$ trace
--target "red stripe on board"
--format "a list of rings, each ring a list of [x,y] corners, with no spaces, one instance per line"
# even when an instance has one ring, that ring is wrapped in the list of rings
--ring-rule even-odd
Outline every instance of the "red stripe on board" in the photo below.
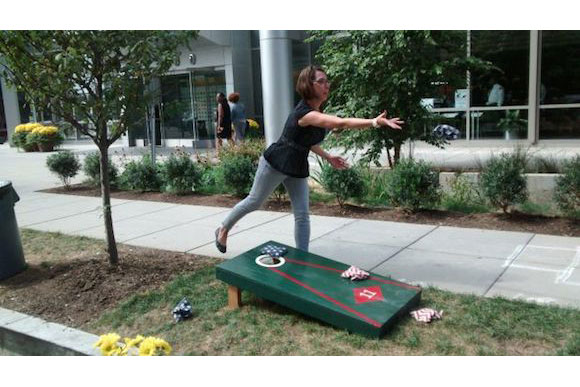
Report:
[[[313,288],[291,276],[285,273],[274,268],[269,269],[279,274],[285,278],[299,285],[321,297],[350,312],[361,318],[369,323],[374,326],[380,328],[381,324],[365,315],[345,305],[325,294]]]
[[[342,272],[342,270],[336,269],[331,267],[315,264],[310,263],[303,261],[296,260],[284,257],[287,262],[288,262],[302,265],[321,269],[331,271],[338,272]],[[415,286],[383,279],[377,277],[371,276],[368,278],[372,280],[405,288],[417,290],[421,288]]]

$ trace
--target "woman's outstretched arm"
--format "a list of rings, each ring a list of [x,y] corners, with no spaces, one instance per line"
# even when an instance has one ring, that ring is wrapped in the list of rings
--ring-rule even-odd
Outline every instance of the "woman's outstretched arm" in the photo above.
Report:
[[[389,119],[386,118],[386,111],[385,111],[373,119],[366,119],[350,117],[348,118],[343,118],[315,111],[311,111],[301,118],[298,122],[300,126],[312,126],[325,128],[342,129],[364,129],[372,127],[387,127],[398,130],[402,129],[400,125],[405,123],[397,117]]]

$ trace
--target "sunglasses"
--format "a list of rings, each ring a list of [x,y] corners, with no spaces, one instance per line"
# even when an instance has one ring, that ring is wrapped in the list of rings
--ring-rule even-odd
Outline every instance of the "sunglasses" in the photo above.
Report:
[[[321,78],[319,79],[313,81],[313,82],[323,85],[325,84],[330,85],[331,82],[327,79],[325,78]]]

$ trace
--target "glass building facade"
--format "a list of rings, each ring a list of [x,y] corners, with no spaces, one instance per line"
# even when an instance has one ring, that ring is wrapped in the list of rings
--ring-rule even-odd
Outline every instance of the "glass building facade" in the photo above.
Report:
[[[465,46],[450,55],[464,55],[473,56],[491,62],[494,66],[491,71],[467,72],[456,78],[438,85],[432,96],[426,96],[424,102],[432,107],[432,111],[438,114],[442,123],[449,124],[461,130],[460,138],[474,141],[485,140],[523,140],[534,143],[541,140],[561,139],[565,140],[580,139],[580,74],[579,70],[580,31],[455,31],[465,35]]]
[[[446,32],[457,35],[459,44],[443,52],[432,52],[425,55],[437,55],[444,61],[463,56],[473,56],[493,63],[493,69],[489,71],[460,73],[450,79],[433,83],[432,93],[424,97],[424,102],[439,118],[438,122],[451,125],[459,129],[461,139],[473,142],[485,140],[520,140],[533,143],[544,140],[580,140],[580,31],[495,31],[457,30]],[[128,145],[144,144],[152,137],[148,127],[155,127],[156,142],[160,145],[191,145],[193,140],[211,146],[215,137],[216,94],[242,90],[242,101],[246,106],[247,117],[256,119],[263,128],[263,110],[259,31],[203,31],[200,38],[193,43],[194,62],[190,50],[182,53],[182,64],[160,79],[160,100],[155,105],[147,126],[131,128],[128,138]],[[293,31],[292,50],[292,76],[295,81],[301,68],[315,62],[316,47],[303,41],[307,35],[305,31]],[[20,123],[35,120],[59,120],[51,116],[48,109],[34,109],[19,92],[18,96]],[[295,93],[296,103],[300,97]]]

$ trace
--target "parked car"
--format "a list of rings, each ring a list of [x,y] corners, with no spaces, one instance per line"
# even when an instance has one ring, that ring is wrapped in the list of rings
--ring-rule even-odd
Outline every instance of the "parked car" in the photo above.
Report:
[[[3,144],[7,139],[7,129],[5,128],[0,128],[0,144]]]

